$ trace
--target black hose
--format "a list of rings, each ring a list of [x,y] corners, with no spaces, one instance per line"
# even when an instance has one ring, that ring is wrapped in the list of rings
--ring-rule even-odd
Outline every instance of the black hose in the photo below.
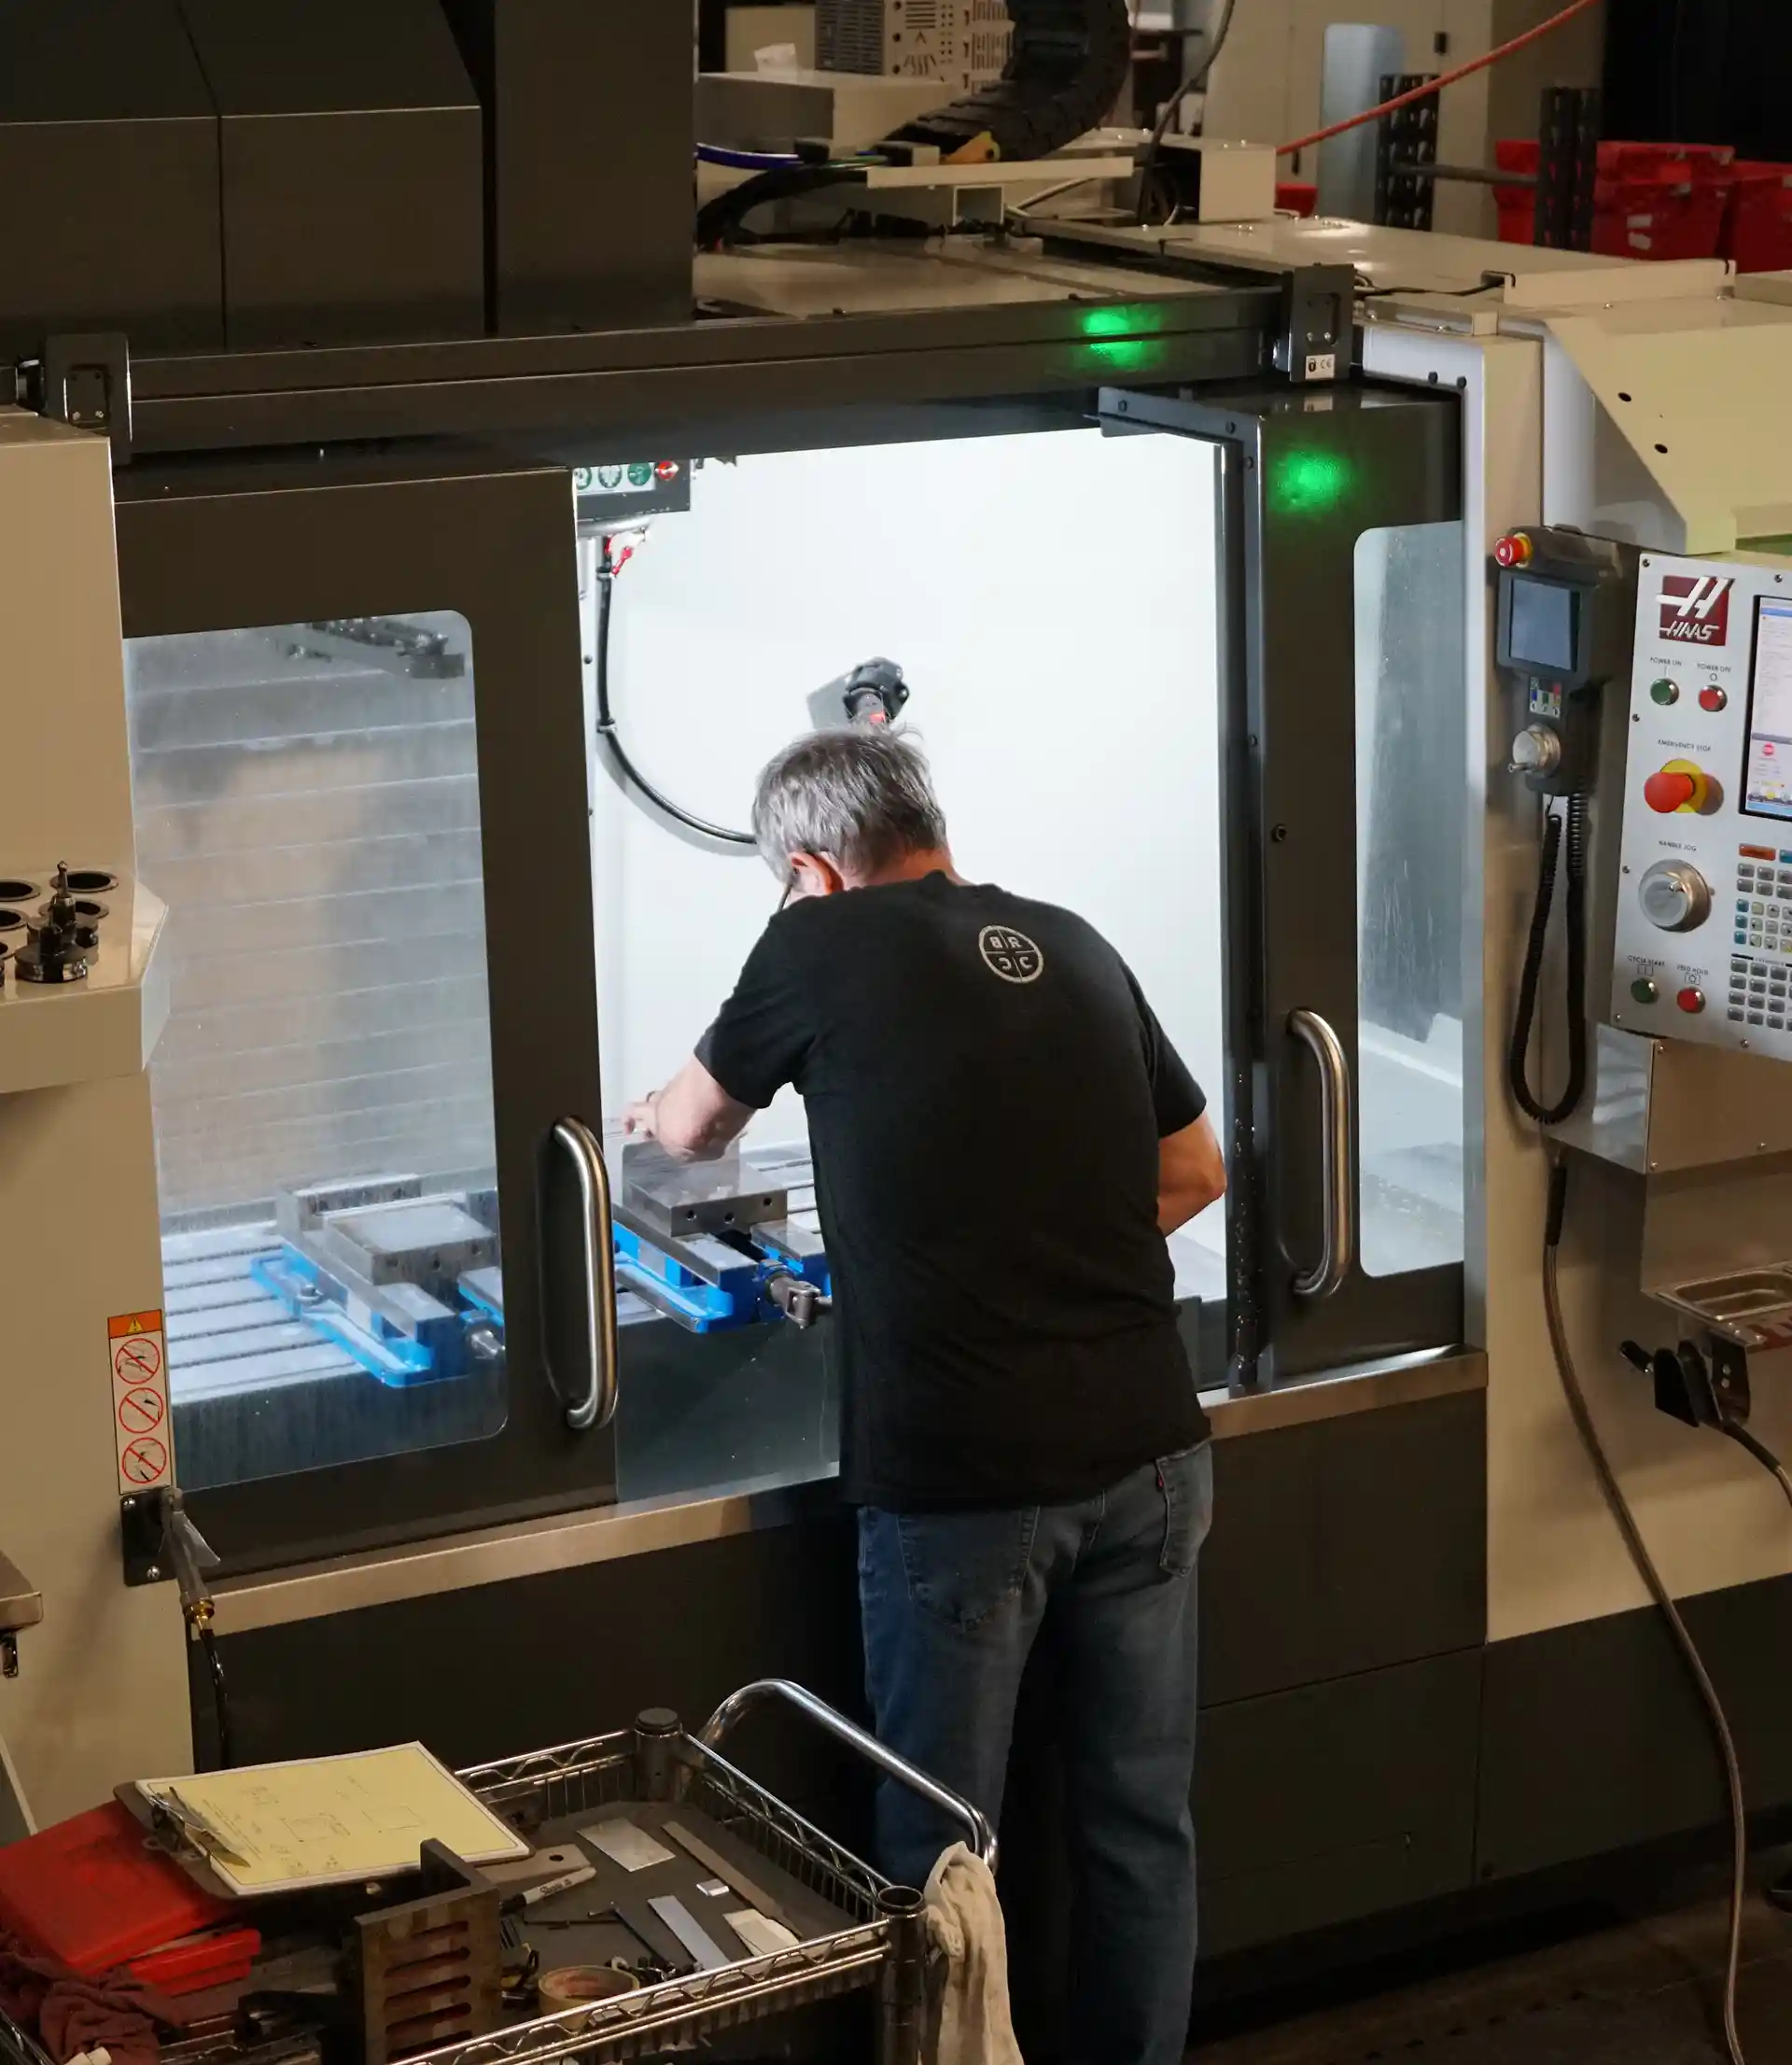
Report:
[[[717,825],[682,808],[652,785],[637,769],[623,746],[609,702],[609,649],[615,571],[605,564],[597,569],[596,620],[594,664],[596,709],[595,729],[623,780],[668,818],[707,838],[749,850],[757,850],[757,840],[751,832],[739,832]]]
[[[707,203],[697,213],[694,235],[698,249],[710,251],[743,234],[745,217],[758,207],[781,200],[793,200],[831,187],[847,184],[864,185],[864,165],[818,163],[778,167],[754,175]]]
[[[1552,1165],[1549,1213],[1543,1251],[1543,1286],[1545,1313],[1554,1359],[1570,1414],[1606,1505],[1635,1566],[1661,1614],[1705,1710],[1723,1769],[1731,1840],[1730,1875],[1726,1955],[1721,2004],[1724,2044],[1729,2065],[1746,2065],[1737,2024],[1737,2000],[1746,1885],[1747,1834],[1744,1791],[1737,1749],[1726,1712],[1701,1653],[1645,1539],[1599,1434],[1574,1358],[1561,1301],[1559,1258],[1567,1191],[1567,1166],[1559,1157]]]
[[[1535,902],[1521,976],[1508,1057],[1508,1079],[1515,1100],[1529,1117],[1545,1126],[1559,1124],[1577,1108],[1586,1090],[1588,1072],[1586,1008],[1587,957],[1586,907],[1588,811],[1586,795],[1577,793],[1568,798],[1566,814],[1567,866],[1566,926],[1567,975],[1565,997],[1569,1061],[1568,1079],[1560,1099],[1547,1107],[1532,1089],[1528,1075],[1528,1057],[1536,1014],[1538,990],[1563,833],[1563,818],[1552,812],[1546,817]]]
[[[233,1735],[226,1678],[215,1630],[208,1624],[197,1630],[211,1685],[217,1741],[216,1745],[219,1768],[230,1769],[234,1762]]]

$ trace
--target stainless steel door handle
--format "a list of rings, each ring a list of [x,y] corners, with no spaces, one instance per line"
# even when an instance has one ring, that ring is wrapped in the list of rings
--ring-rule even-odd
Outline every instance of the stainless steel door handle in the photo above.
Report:
[[[547,1352],[550,1383],[566,1408],[567,1426],[579,1432],[604,1428],[615,1414],[618,1393],[619,1352],[611,1199],[608,1171],[598,1139],[582,1120],[568,1116],[556,1122],[550,1136],[551,1151],[566,1154],[572,1162],[580,1196],[585,1328],[586,1374],[571,1388],[560,1379]],[[548,1245],[544,1223],[539,1239],[543,1266],[543,1312],[548,1310],[545,1272]]]
[[[1356,1259],[1356,1200],[1353,1162],[1353,1120],[1350,1068],[1344,1047],[1332,1025],[1319,1014],[1303,1008],[1290,1013],[1288,1031],[1310,1050],[1319,1070],[1321,1088],[1323,1216],[1323,1235],[1321,1255],[1313,1267],[1296,1275],[1294,1287],[1298,1297],[1317,1299],[1333,1296],[1349,1278]]]

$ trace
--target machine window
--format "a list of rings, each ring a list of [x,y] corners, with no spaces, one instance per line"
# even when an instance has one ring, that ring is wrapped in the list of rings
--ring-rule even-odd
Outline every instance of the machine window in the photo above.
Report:
[[[1463,1261],[1464,1248],[1463,1018],[1463,824],[1460,780],[1466,754],[1463,532],[1455,523],[1371,531],[1359,540],[1356,557],[1357,802],[1360,1013],[1358,1065],[1361,1260],[1366,1273],[1381,1277]],[[1550,597],[1533,632],[1539,639],[1572,635],[1572,597],[1567,591],[1526,583]],[[1531,664],[1566,665],[1566,659],[1538,658],[1533,646]],[[1516,600],[1512,641],[1519,641]]]
[[[180,1481],[191,1491],[492,1436],[506,1421],[501,1259],[496,1178],[472,651],[466,619],[443,613],[140,639],[128,643],[128,682],[140,871],[168,902],[171,1018],[152,1067],[171,1382]]]
[[[1540,580],[1519,578],[1511,583],[1509,645],[1513,663],[1548,671],[1568,672],[1574,668],[1577,597],[1574,588]]]
[[[817,695],[875,656],[899,666],[909,695],[901,720],[926,745],[962,872],[1079,911],[1115,943],[1219,1113],[1225,1099],[1213,452],[1176,437],[1113,439],[1078,429],[748,457],[693,471],[689,507],[615,534],[607,691],[631,762],[664,798],[718,828],[746,824],[758,767],[841,700]],[[770,1251],[819,1238],[804,1107],[789,1090],[749,1126],[737,1168],[676,1173],[610,1136],[626,1262],[617,1469],[624,1498],[808,1473],[834,1453],[827,1322],[801,1335],[785,1320],[744,1322],[711,1282],[667,1284],[654,1236],[690,1208],[721,1238]],[[611,1117],[678,1067],[728,991],[779,896],[757,853],[700,837],[646,801],[594,747],[594,876],[606,1115]],[[1181,1296],[1223,1304],[1226,1291],[1224,1208],[1208,1213],[1172,1242]],[[586,584],[599,582],[603,537],[589,524],[582,538]]]
[[[1764,596],[1757,603],[1753,671],[1751,681],[1744,809],[1749,814],[1792,820],[1792,602]]]

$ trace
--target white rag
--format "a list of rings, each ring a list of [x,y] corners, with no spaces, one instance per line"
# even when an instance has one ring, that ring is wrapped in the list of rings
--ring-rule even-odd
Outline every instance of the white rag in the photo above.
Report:
[[[930,1939],[937,1954],[931,1977],[926,2065],[1023,2065],[1011,2021],[1004,1924],[992,1872],[963,1843],[948,1847],[934,1864],[924,1891]]]

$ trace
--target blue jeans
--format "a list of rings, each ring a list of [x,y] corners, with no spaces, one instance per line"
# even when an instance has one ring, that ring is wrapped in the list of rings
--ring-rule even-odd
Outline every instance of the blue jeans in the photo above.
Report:
[[[1065,1657],[1067,1777],[1074,1901],[1070,2037],[1075,2065],[1179,2065],[1186,2044],[1196,1940],[1195,1854],[1190,1793],[1196,1723],[1196,1562],[1212,1517],[1212,1455],[1207,1445],[1139,1469],[1102,1494],[1069,1506],[987,1510],[861,1511],[860,1575],[870,1700],[880,1739],[999,1820],[1021,1673],[1048,1615]],[[878,1791],[878,1862],[896,1882],[921,1886],[954,1827],[911,1792],[888,1782]]]

